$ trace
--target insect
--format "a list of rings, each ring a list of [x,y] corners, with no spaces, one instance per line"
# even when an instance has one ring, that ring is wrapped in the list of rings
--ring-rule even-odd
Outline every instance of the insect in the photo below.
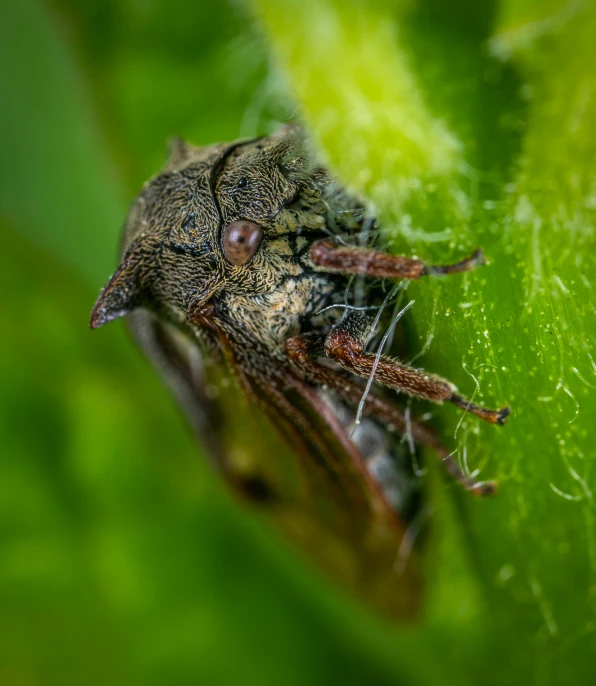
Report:
[[[199,148],[178,140],[164,169],[146,184],[131,209],[124,232],[121,264],[100,295],[91,315],[92,329],[127,314],[137,339],[164,374],[185,409],[215,465],[236,492],[264,508],[283,529],[346,586],[383,614],[400,618],[414,615],[420,602],[421,565],[412,544],[412,527],[421,511],[420,481],[415,474],[411,452],[392,433],[407,434],[411,442],[432,448],[454,478],[470,491],[484,495],[493,491],[491,482],[476,482],[463,473],[426,424],[413,420],[397,401],[399,394],[438,403],[448,402],[493,424],[504,424],[510,409],[490,410],[468,401],[445,379],[411,367],[386,354],[369,352],[370,341],[378,337],[388,300],[383,290],[388,280],[409,280],[465,272],[484,263],[480,250],[455,265],[430,266],[417,259],[393,255],[373,248],[378,231],[364,204],[342,188],[316,159],[301,128],[287,124],[271,136]],[[347,302],[361,281],[370,283],[359,303]],[[357,406],[361,418],[354,431],[352,427]]]

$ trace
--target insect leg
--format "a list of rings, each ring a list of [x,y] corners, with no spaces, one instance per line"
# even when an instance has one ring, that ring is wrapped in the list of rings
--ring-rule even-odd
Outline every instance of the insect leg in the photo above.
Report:
[[[467,490],[479,495],[489,495],[495,492],[495,483],[491,481],[483,482],[476,481],[462,472],[457,462],[428,426],[416,421],[408,422],[404,411],[372,389],[365,399],[364,414],[373,417],[387,425],[393,426],[397,432],[404,434],[410,431],[415,442],[422,446],[432,448],[441,460],[448,473]],[[356,407],[361,400],[363,388],[355,382],[352,376],[343,370],[334,370],[317,362],[316,358],[324,355],[325,340],[318,334],[305,334],[289,339],[286,343],[286,350],[291,360],[309,379],[330,389],[351,406]]]
[[[479,248],[468,258],[452,265],[436,266],[426,265],[420,260],[404,256],[400,256],[372,250],[341,245],[332,240],[323,239],[314,242],[310,249],[309,256],[312,263],[325,271],[352,274],[360,274],[372,277],[404,279],[417,279],[426,275],[444,275],[468,271],[485,264],[485,258],[483,253]]]
[[[351,311],[337,324],[330,331],[325,341],[325,353],[342,367],[353,374],[366,378],[373,374],[376,382],[412,396],[440,403],[448,401],[490,423],[503,425],[510,413],[510,409],[506,407],[499,410],[491,410],[477,405],[458,394],[454,385],[442,378],[410,367],[386,355],[379,356],[364,351],[365,342],[370,331],[370,319],[361,311]]]

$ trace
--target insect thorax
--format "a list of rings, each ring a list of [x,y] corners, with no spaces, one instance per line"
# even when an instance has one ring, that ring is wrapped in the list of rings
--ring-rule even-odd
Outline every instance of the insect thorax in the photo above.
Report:
[[[303,270],[298,276],[287,275],[272,291],[258,295],[236,294],[228,292],[222,293],[218,300],[227,312],[230,319],[259,346],[263,346],[275,357],[283,357],[286,339],[301,333],[304,325],[321,309],[327,304],[336,291],[336,286],[328,276],[311,271]]]

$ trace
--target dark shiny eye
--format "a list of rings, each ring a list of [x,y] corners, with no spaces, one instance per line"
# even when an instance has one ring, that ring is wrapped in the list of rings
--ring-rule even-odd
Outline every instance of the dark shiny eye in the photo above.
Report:
[[[252,258],[256,252],[263,238],[263,230],[258,224],[244,220],[237,220],[228,225],[225,229],[223,235],[223,250],[229,262],[236,266],[245,266]]]
[[[248,179],[245,177],[241,177],[237,182],[237,188],[243,188],[247,186],[248,184]]]

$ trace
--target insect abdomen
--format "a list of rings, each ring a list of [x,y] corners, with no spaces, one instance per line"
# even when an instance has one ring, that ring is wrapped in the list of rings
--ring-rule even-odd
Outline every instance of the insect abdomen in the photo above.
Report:
[[[354,428],[356,411],[346,406],[326,390],[320,389],[319,394],[323,401],[331,408],[361,454],[371,475],[378,484],[387,502],[402,518],[409,520],[416,512],[420,489],[419,479],[414,473],[412,462],[414,456],[410,455],[408,443],[401,441],[399,436],[373,420],[364,416]]]

